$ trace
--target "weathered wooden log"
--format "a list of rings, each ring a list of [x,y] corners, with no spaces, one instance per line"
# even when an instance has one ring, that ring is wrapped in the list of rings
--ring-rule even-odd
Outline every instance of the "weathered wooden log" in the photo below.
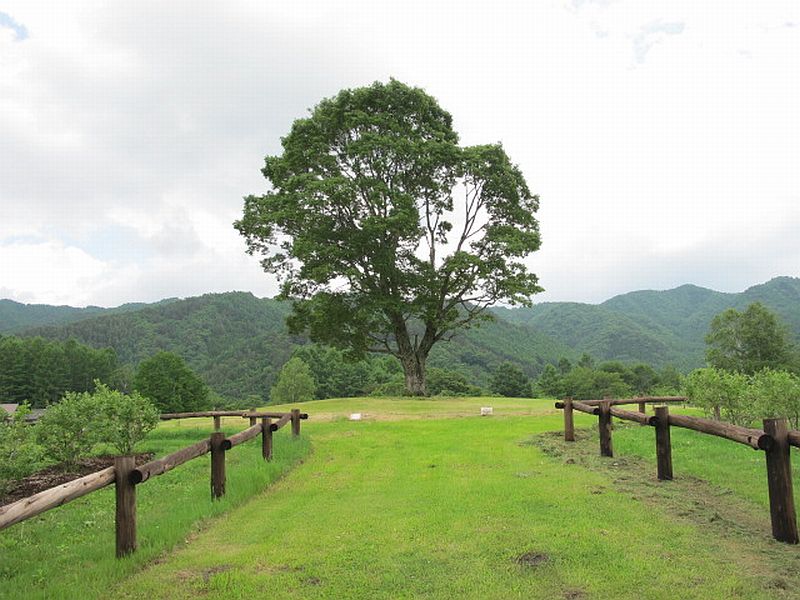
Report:
[[[764,450],[768,448],[772,441],[771,437],[763,431],[735,425],[725,422],[706,419],[685,415],[678,415],[670,414],[669,419],[670,426],[677,426],[728,439],[751,447],[757,450]]]
[[[655,417],[657,468],[657,475],[659,480],[672,480],[673,476],[671,452],[671,444],[669,416],[669,410],[667,406],[660,406],[655,408]]]
[[[131,482],[135,484],[143,483],[152,477],[162,474],[188,461],[205,454],[210,451],[210,442],[208,438],[159,459],[154,460],[133,469],[130,474]]]
[[[800,431],[793,430],[788,432],[788,438],[789,444],[796,447],[800,447]]]
[[[261,421],[262,435],[262,458],[268,461],[272,460],[273,452],[273,438],[270,418],[262,417]]]
[[[595,406],[591,406],[581,402],[573,400],[572,405],[573,411],[583,412],[587,414],[595,415],[599,414],[599,408]]]
[[[135,551],[137,546],[136,531],[136,486],[130,480],[131,471],[135,466],[135,456],[123,456],[114,458],[115,480],[115,523],[116,557],[121,558]]]
[[[612,416],[620,419],[632,421],[639,423],[642,425],[655,425],[656,417],[654,416],[649,416],[643,413],[616,408],[610,406],[610,412]]]
[[[797,544],[799,540],[795,508],[793,496],[792,477],[787,423],[786,419],[763,419],[764,431],[772,438],[772,444],[765,451],[766,459],[772,529],[773,537],[779,541],[793,544]]]
[[[575,441],[574,424],[572,400],[567,398],[564,402],[564,437],[565,441]]]
[[[600,452],[601,456],[609,457],[613,457],[612,439],[611,434],[612,429],[611,416],[611,408],[609,402],[604,402],[599,405],[598,421],[600,444]]]
[[[160,420],[172,420],[190,418],[219,417],[236,417],[249,418],[253,417],[258,418],[264,417],[275,418],[280,418],[286,414],[290,413],[264,412],[238,411],[201,411],[199,412],[169,413],[164,413],[160,415]],[[300,413],[300,419],[305,420],[309,418],[308,413]]]
[[[211,455],[211,492],[212,500],[222,497],[225,493],[225,450],[224,445],[225,437],[223,432],[216,432],[211,435],[210,441]]]
[[[38,493],[34,495],[0,507],[0,530],[59,506],[109,485],[115,481],[115,469],[113,466]]]
[[[296,437],[300,435],[300,409],[293,409],[291,412],[292,434],[293,437]]]
[[[283,414],[276,422],[271,424],[272,431],[277,431],[291,421],[291,414]]]
[[[224,450],[228,450],[258,435],[261,431],[262,424],[257,423],[256,424],[225,439],[223,443]]]
[[[586,404],[591,405],[598,405],[603,402],[609,402],[612,406],[617,405],[651,403],[679,403],[686,402],[688,399],[684,397],[671,396],[669,397],[639,397],[624,399],[602,399],[604,400],[595,399],[581,401]]]

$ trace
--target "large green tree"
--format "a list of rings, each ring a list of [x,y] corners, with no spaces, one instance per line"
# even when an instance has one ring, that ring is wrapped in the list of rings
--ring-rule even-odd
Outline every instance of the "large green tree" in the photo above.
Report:
[[[282,367],[275,384],[270,391],[270,401],[277,404],[283,404],[307,401],[314,399],[316,385],[310,368],[300,357],[293,357]]]
[[[403,366],[408,394],[426,395],[425,365],[432,346],[487,316],[486,309],[499,301],[528,304],[531,295],[540,291],[535,274],[529,273],[522,259],[540,247],[538,223],[534,216],[540,201],[530,191],[519,168],[512,164],[500,144],[460,147],[451,116],[425,91],[394,81],[341,92],[334,98],[323,100],[308,117],[295,121],[289,134],[282,140],[283,154],[267,157],[263,173],[273,188],[264,195],[246,197],[243,217],[234,225],[246,239],[249,253],[261,255],[263,268],[283,281],[282,296],[295,300],[288,322],[292,332],[308,331],[312,339],[348,350],[353,357],[376,351],[396,356]]]
[[[706,358],[709,365],[716,368],[748,374],[752,374],[764,368],[781,369],[791,367],[795,360],[795,356],[787,329],[774,314],[758,302],[750,304],[743,312],[730,308],[715,316],[711,323],[706,339],[707,347]]]

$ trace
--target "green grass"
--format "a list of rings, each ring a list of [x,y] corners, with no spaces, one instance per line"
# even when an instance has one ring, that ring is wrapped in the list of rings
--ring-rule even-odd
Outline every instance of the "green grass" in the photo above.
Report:
[[[210,460],[208,455],[195,459],[137,487],[138,534],[139,550],[121,561],[114,558],[114,492],[111,486],[0,532],[0,598],[106,598],[109,588],[121,578],[135,573],[156,558],[180,544],[214,517],[225,513],[262,491],[306,455],[310,445],[305,439],[291,440],[287,427],[275,434],[274,462],[266,463],[262,460],[259,439],[253,440],[228,452],[226,457],[227,485],[225,498],[211,502],[209,480]],[[211,419],[164,423],[155,430],[142,445],[141,451],[154,451],[157,456],[165,455],[208,436],[211,429]],[[228,431],[244,428],[243,419],[227,421],[223,427]]]
[[[620,465],[620,459],[575,461],[568,453],[582,451],[595,458],[596,440],[586,440],[553,452],[539,444],[545,433],[561,429],[561,417],[550,402],[499,399],[413,400],[356,399],[308,403],[302,408],[313,416],[303,429],[313,436],[315,450],[308,460],[267,492],[211,524],[188,545],[113,588],[112,598],[139,598],[357,598],[794,598],[798,549],[773,542],[762,528],[764,506],[745,495],[735,509],[755,516],[756,527],[735,535],[703,521],[703,515],[675,509],[697,498],[678,481],[661,485],[645,474],[646,492],[637,496],[617,481],[629,480],[634,469],[653,469],[646,459]],[[653,430],[632,428],[615,432],[617,454],[644,452]],[[731,443],[721,456],[735,473],[742,457]],[[493,405],[496,416],[484,419],[474,416],[481,405]],[[349,422],[342,418],[349,412],[365,412],[366,422]],[[763,473],[742,469],[742,477],[763,484]],[[539,556],[536,565],[519,564],[519,556]],[[578,425],[592,425],[594,419],[578,417]],[[676,471],[686,467],[678,454]]]
[[[229,494],[222,503],[208,500],[208,461],[202,458],[143,485],[140,491],[140,552],[124,561],[113,560],[113,493],[101,492],[0,533],[0,596],[64,598],[264,598],[633,598],[796,598],[800,579],[800,548],[771,541],[763,455],[728,441],[673,429],[675,482],[656,481],[652,428],[618,426],[614,433],[615,459],[599,458],[594,418],[577,414],[580,441],[566,444],[561,438],[562,417],[550,401],[486,398],[420,400],[364,398],[310,402],[299,406],[311,415],[297,444],[280,431],[275,456],[286,462],[264,466],[257,447],[235,448],[229,456]],[[152,441],[163,454],[208,433],[194,421],[164,423]],[[304,462],[260,493],[266,484],[304,455]],[[493,406],[494,417],[477,417],[480,406]],[[361,423],[346,420],[353,411],[365,415]],[[309,438],[315,451],[305,456]],[[242,426],[239,418],[224,424]]]

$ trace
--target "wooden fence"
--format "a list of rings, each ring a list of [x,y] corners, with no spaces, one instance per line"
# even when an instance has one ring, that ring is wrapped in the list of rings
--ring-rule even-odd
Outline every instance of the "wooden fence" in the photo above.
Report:
[[[794,544],[799,542],[792,483],[790,446],[800,447],[800,431],[789,431],[786,419],[763,419],[763,430],[744,427],[725,422],[684,415],[669,414],[668,406],[656,406],[654,416],[646,415],[645,408],[647,403],[684,402],[686,398],[671,397],[667,398],[637,398],[621,400],[604,400],[576,401],[568,399],[556,403],[555,407],[564,410],[564,433],[566,441],[575,441],[573,417],[573,410],[598,416],[598,422],[601,456],[613,457],[611,417],[655,427],[655,434],[658,480],[673,480],[670,427],[680,427],[731,440],[765,452],[773,538],[779,541]],[[640,412],[629,411],[615,407],[627,404],[639,404]]]
[[[210,479],[212,500],[220,498],[225,492],[225,452],[261,433],[262,439],[262,459],[269,461],[273,456],[273,433],[291,422],[293,436],[300,435],[300,421],[309,417],[295,408],[289,413],[234,412],[182,413],[160,415],[163,420],[209,416],[214,417],[216,431],[208,438],[166,456],[136,467],[133,456],[116,457],[113,466],[38,493],[34,495],[0,507],[0,530],[30,518],[114,483],[116,495],[116,557],[122,557],[136,550],[136,486],[206,453],[211,453],[211,470]],[[220,423],[218,419],[223,416],[236,416],[250,419],[250,427],[227,438],[224,433],[218,431]]]

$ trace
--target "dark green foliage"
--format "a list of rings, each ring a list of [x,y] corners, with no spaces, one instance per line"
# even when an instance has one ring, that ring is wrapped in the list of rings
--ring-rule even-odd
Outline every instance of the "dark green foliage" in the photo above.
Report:
[[[511,363],[503,363],[496,368],[491,378],[490,387],[491,391],[499,395],[509,397],[531,397],[531,382],[519,368]]]
[[[298,347],[293,356],[301,358],[309,367],[316,383],[316,397],[320,399],[339,397],[352,397],[368,395],[378,386],[391,380],[402,371],[399,362],[391,356],[370,356],[363,360],[357,361],[349,360],[341,350],[314,344]]]
[[[706,339],[708,347],[706,357],[710,366],[725,370],[751,374],[766,368],[785,369],[795,364],[794,351],[789,341],[787,328],[776,316],[760,303],[752,303],[742,313],[731,308],[715,316],[711,323]]]
[[[161,412],[188,412],[202,410],[208,407],[208,389],[204,382],[189,368],[180,356],[169,352],[159,352],[139,365],[134,381],[134,389],[153,402]]]
[[[373,351],[397,356],[403,366],[407,390],[414,395],[426,395],[425,366],[432,347],[455,332],[489,316],[485,309],[501,300],[528,305],[530,296],[541,290],[523,260],[541,245],[537,223],[538,198],[532,195],[519,168],[512,164],[500,144],[460,148],[451,117],[425,91],[394,81],[342,92],[319,103],[309,117],[295,121],[289,134],[282,139],[283,154],[266,158],[263,174],[272,184],[266,195],[246,197],[243,217],[234,225],[247,240],[248,252],[262,256],[262,267],[283,281],[282,297],[294,300],[289,326],[294,333],[307,332],[312,340],[346,350],[357,358]]]
[[[0,401],[7,403],[20,403],[29,401],[34,408],[40,408],[57,401],[67,391],[81,392],[94,390],[94,380],[114,382],[117,375],[117,361],[115,351],[109,348],[98,350],[79,343],[72,339],[62,342],[49,341],[42,338],[21,338],[9,336],[0,336]]]
[[[630,365],[617,361],[607,361],[593,368],[579,364],[571,368],[565,373],[562,369],[567,365],[562,360],[560,369],[551,364],[547,365],[535,384],[536,393],[547,397],[584,399],[621,398],[636,395],[677,394],[680,383],[679,375],[673,367],[667,367],[660,373],[648,365],[642,363]]]
[[[482,394],[482,390],[477,386],[470,384],[466,376],[459,372],[436,368],[430,368],[428,371],[428,390],[431,395],[454,396],[478,396]]]

